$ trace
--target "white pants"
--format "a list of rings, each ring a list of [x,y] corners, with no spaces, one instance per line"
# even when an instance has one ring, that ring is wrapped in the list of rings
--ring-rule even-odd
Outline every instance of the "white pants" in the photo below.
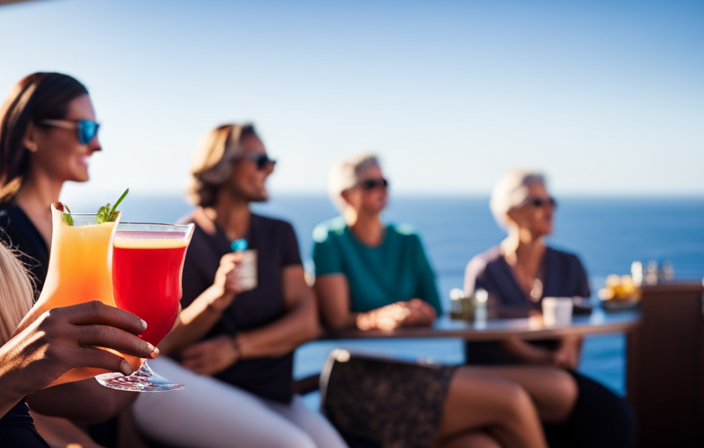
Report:
[[[181,391],[152,393],[141,393],[133,405],[135,423],[141,432],[156,441],[179,447],[206,448],[256,447],[261,448],[334,448],[347,446],[340,436],[323,416],[307,408],[299,396],[294,396],[291,403],[287,405],[264,399],[213,378],[196,374],[186,369],[167,357],[161,357],[148,361],[151,367],[166,378],[184,384],[185,388]]]

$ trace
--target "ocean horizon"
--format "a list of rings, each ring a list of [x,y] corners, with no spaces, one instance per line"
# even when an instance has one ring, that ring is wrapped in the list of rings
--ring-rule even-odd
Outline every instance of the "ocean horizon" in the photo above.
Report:
[[[676,279],[701,280],[704,275],[704,196],[601,196],[571,195],[557,198],[558,208],[555,217],[555,234],[548,239],[549,245],[578,254],[589,274],[593,305],[598,306],[597,294],[609,274],[628,274],[633,260],[667,262],[673,263]],[[471,257],[500,242],[505,234],[495,223],[489,210],[487,195],[426,195],[394,194],[384,215],[385,221],[412,225],[420,234],[437,278],[438,287],[445,309],[449,309],[449,290],[462,286],[464,267]],[[326,356],[333,348],[341,347],[409,359],[419,359],[448,364],[461,364],[464,360],[462,341],[456,339],[427,340],[320,341],[306,344],[296,351],[294,375],[300,377],[319,372]],[[321,194],[274,194],[269,202],[254,204],[253,209],[256,213],[287,220],[293,224],[298,235],[302,259],[307,269],[311,269],[311,233],[316,224],[336,216],[337,212],[326,196]],[[621,395],[625,394],[625,338],[619,334],[586,337],[579,371],[607,385]],[[188,213],[193,207],[185,202],[181,194],[160,194],[144,195],[130,194],[122,205],[123,221],[174,222]],[[88,212],[110,199],[96,200],[96,195],[68,202],[73,211]],[[314,408],[317,404],[317,394],[311,394],[306,401]]]

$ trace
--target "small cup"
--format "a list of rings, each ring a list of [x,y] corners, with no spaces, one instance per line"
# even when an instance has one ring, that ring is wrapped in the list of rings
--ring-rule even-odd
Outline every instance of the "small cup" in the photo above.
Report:
[[[542,301],[543,322],[547,326],[565,326],[570,324],[572,319],[573,305],[573,299],[569,297],[545,297]]]
[[[258,285],[257,268],[257,249],[251,249],[239,252],[242,254],[242,259],[237,268],[237,275],[241,291],[247,291],[255,289]]]

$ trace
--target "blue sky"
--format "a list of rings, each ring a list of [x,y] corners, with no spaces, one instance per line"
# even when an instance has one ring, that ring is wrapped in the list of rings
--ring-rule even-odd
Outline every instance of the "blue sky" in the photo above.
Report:
[[[0,7],[0,91],[3,96],[23,75],[43,69],[73,74],[89,87],[99,118],[104,151],[92,159],[90,187],[70,185],[65,194],[119,193],[127,185],[137,193],[182,192],[193,148],[198,138],[214,125],[234,120],[255,121],[270,152],[281,161],[270,183],[273,191],[324,192],[328,166],[339,156],[362,150],[379,152],[395,191],[410,193],[482,194],[512,166],[532,166],[546,171],[556,194],[623,195],[679,194],[704,195],[704,3],[669,1],[518,2],[306,1],[215,2],[71,0],[46,0]]]

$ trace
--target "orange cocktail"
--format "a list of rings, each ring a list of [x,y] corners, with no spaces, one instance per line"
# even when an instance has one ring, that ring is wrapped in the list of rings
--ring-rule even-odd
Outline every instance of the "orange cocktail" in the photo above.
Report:
[[[111,268],[112,240],[119,220],[97,224],[97,214],[73,214],[60,211],[52,203],[52,242],[47,277],[38,301],[23,320],[21,327],[28,325],[45,312],[53,308],[77,304],[97,300],[111,306],[115,306]],[[53,385],[91,378],[106,371],[102,369],[90,368],[79,368],[70,371],[58,379]],[[135,369],[139,367],[139,358],[125,357]]]

